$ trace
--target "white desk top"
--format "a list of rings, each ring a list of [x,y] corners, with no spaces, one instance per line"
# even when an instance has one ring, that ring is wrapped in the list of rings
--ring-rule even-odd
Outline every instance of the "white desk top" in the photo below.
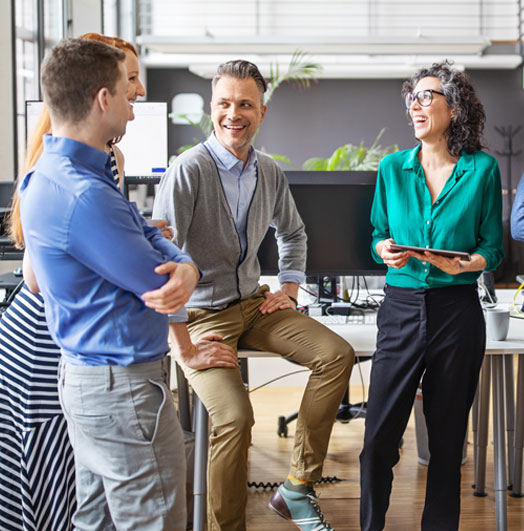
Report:
[[[376,325],[366,324],[338,324],[329,326],[329,328],[342,337],[352,345],[357,356],[367,357],[371,357],[375,350],[377,330]],[[515,354],[524,354],[524,319],[511,318],[508,336],[505,341],[492,341],[488,339],[486,347],[486,355]],[[502,307],[509,306],[513,298],[514,290],[508,289],[496,291],[500,302],[498,306]],[[250,350],[242,350],[238,352],[240,357],[267,357],[278,356],[277,354]],[[524,297],[519,295],[518,304],[524,303]]]
[[[486,348],[486,354],[490,355],[507,354],[524,354],[524,319],[512,318],[510,320],[510,326],[508,335],[505,341],[493,341],[488,338]],[[515,290],[511,289],[502,289],[496,291],[498,302],[497,307],[503,308],[504,307],[508,308],[512,302]],[[516,301],[519,306],[524,302],[523,296],[520,293]]]

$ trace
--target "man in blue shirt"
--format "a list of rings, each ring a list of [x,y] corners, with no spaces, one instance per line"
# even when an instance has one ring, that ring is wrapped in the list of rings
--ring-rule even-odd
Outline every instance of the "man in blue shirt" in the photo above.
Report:
[[[511,233],[514,240],[524,241],[524,173],[518,185],[511,213]]]
[[[312,369],[298,416],[294,449],[288,478],[271,499],[270,507],[281,516],[291,520],[304,531],[332,529],[324,520],[316,499],[312,483],[321,477],[323,463],[337,409],[347,386],[353,360],[353,348],[341,338],[319,323],[296,311],[299,284],[304,280],[306,253],[306,233],[283,173],[272,158],[254,149],[251,144],[267,110],[262,100],[267,84],[254,64],[244,61],[232,61],[220,66],[214,79],[211,107],[214,132],[206,142],[187,151],[175,160],[162,180],[155,201],[153,216],[168,220],[175,229],[177,245],[192,256],[202,272],[202,276],[188,304],[188,322],[172,322],[171,329],[176,356],[192,386],[208,410],[213,425],[209,451],[208,494],[208,530],[244,530],[247,498],[247,455],[254,421],[252,408],[237,365],[230,367],[228,355],[236,358],[237,347],[276,352]],[[281,289],[273,294],[267,286],[259,286],[260,268],[256,253],[270,225],[275,227],[278,244]]]
[[[184,440],[167,383],[168,319],[162,312],[178,312],[187,301],[200,275],[189,256],[163,237],[158,229],[147,225],[134,206],[125,200],[112,178],[107,146],[111,139],[124,135],[130,109],[127,97],[127,76],[124,52],[95,41],[72,39],[56,45],[43,62],[41,81],[45,101],[50,113],[53,133],[44,137],[44,151],[35,167],[25,176],[20,187],[21,219],[28,253],[45,303],[47,321],[53,338],[61,348],[63,357],[58,387],[75,456],[77,507],[72,523],[78,530],[107,529],[186,529]]]

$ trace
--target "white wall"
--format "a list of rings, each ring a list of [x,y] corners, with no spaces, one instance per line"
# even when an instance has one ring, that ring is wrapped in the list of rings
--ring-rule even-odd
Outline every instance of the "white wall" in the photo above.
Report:
[[[72,0],[72,37],[78,37],[84,33],[93,32],[102,33],[102,0]]]

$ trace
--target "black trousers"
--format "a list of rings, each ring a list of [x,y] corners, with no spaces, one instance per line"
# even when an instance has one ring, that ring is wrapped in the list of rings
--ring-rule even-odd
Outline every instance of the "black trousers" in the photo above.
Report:
[[[485,322],[475,286],[466,285],[423,290],[385,286],[386,296],[377,315],[378,330],[377,349],[373,357],[365,430],[364,448],[360,456],[361,468],[361,528],[365,531],[378,531],[384,528],[393,477],[392,469],[399,459],[398,446],[407,425],[417,388],[422,376],[423,405],[428,431],[430,458],[428,469],[425,504],[422,520],[422,531],[457,531],[459,522],[461,466],[462,452],[469,413],[476,389],[485,349]]]

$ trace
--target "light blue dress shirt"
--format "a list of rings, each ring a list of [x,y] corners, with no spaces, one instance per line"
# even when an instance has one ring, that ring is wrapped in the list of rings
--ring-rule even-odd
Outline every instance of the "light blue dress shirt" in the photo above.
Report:
[[[216,164],[226,199],[230,208],[241,245],[241,262],[244,258],[247,247],[247,238],[246,229],[249,210],[257,185],[258,173],[256,151],[251,145],[245,167],[243,161],[237,158],[218,141],[213,132],[204,143]],[[295,270],[288,270],[278,275],[280,283],[288,282],[301,283],[305,280],[305,273]]]
[[[44,151],[36,165],[24,178],[20,186],[21,216],[27,250],[45,303],[46,317],[51,335],[59,346],[66,361],[76,365],[126,365],[153,361],[164,356],[167,351],[168,317],[146,307],[140,297],[144,292],[161,287],[169,276],[156,274],[153,268],[168,261],[190,262],[191,258],[166,239],[157,228],[148,226],[133,204],[126,200],[114,182],[110,168],[110,159],[105,153],[74,140],[46,135],[44,139]]]
[[[511,213],[511,233],[514,240],[524,241],[524,174],[523,174],[518,185]]]

